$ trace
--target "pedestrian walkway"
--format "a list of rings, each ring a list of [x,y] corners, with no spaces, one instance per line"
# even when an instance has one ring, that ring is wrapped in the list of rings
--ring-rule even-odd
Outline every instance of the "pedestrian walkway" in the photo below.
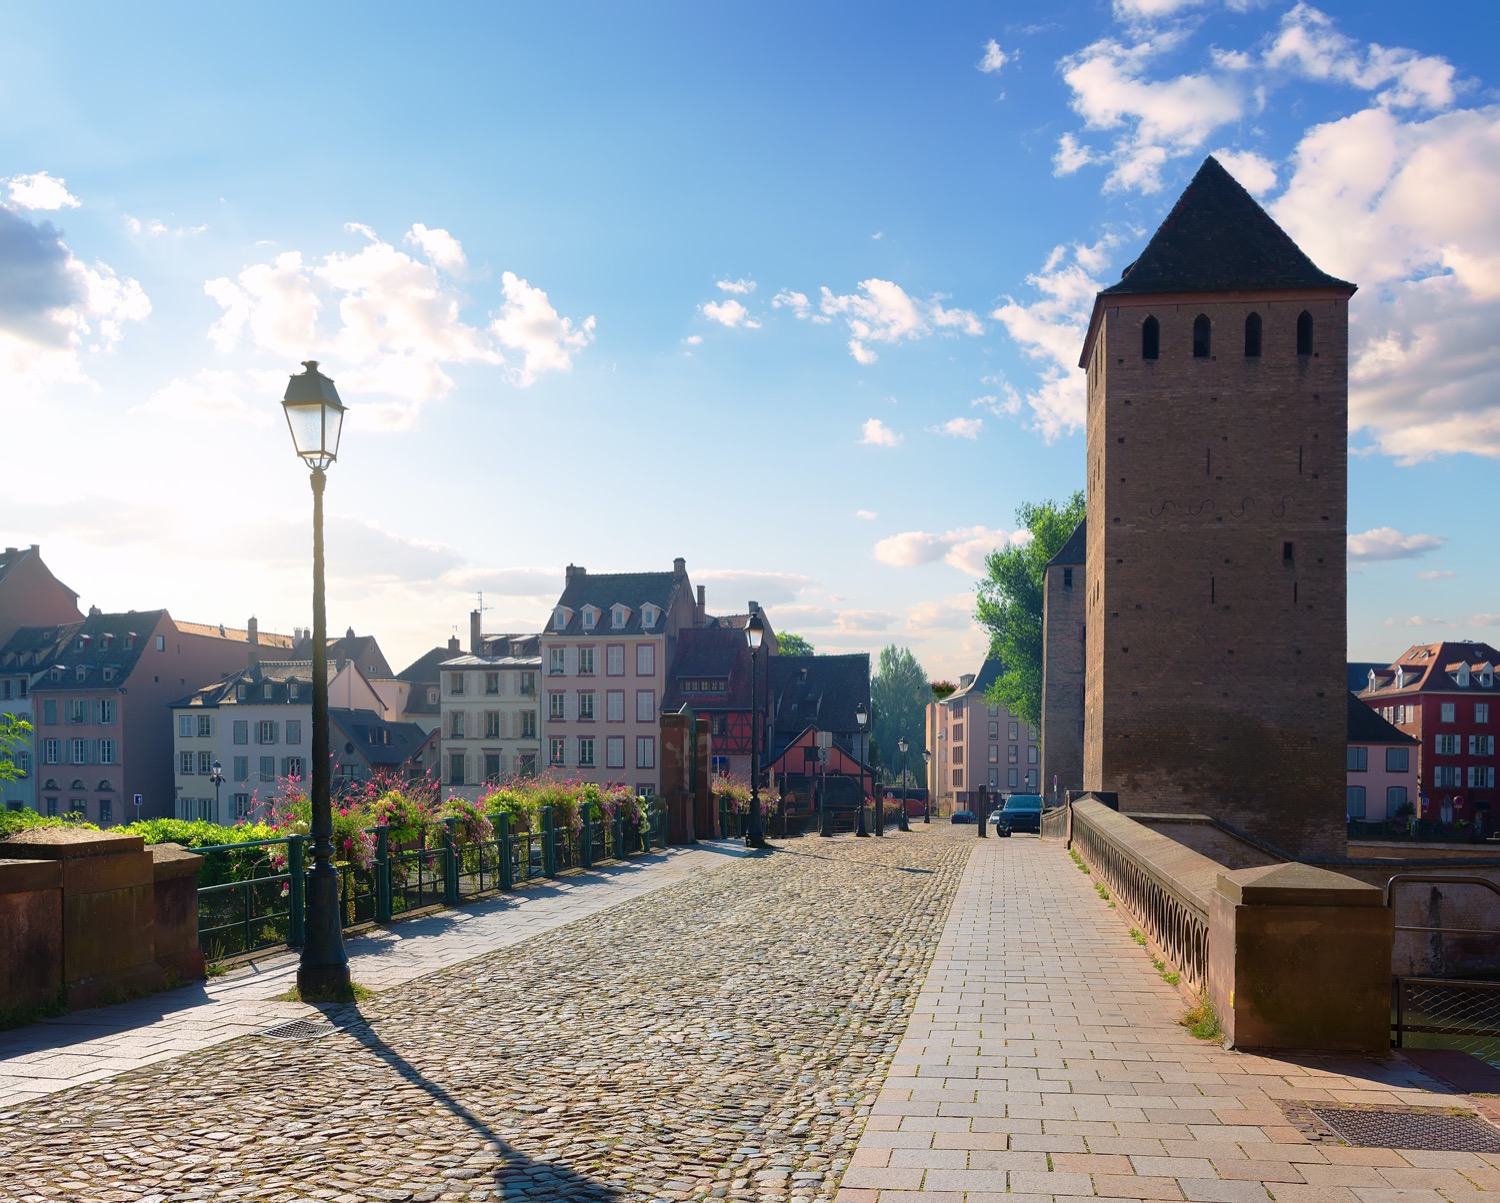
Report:
[[[1351,1147],[1318,1139],[1283,1109],[1282,1102],[1475,1107],[1398,1057],[1383,1062],[1315,1057],[1276,1058],[1232,1052],[1195,1039],[1177,1023],[1187,1003],[1156,971],[1122,920],[1056,843],[1018,837],[974,848],[915,1009],[837,1196],[837,1203],[1038,1203],[1043,1200],[1190,1200],[1259,1203],[1438,1203],[1500,1198],[1500,1157],[1466,1152],[1423,1152]]]
[[[0,1034],[0,1109],[260,1031],[281,1021],[317,1014],[306,1004],[276,999],[295,986],[298,954],[286,951],[267,955],[224,976],[115,1006],[93,1008]],[[738,844],[722,841],[654,852],[455,908],[371,930],[346,942],[353,980],[377,992],[528,939],[631,899],[721,867],[746,853]]]

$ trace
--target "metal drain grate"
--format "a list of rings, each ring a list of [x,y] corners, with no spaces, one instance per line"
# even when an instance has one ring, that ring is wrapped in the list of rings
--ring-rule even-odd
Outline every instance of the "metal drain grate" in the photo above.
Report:
[[[1500,1153],[1500,1130],[1473,1113],[1410,1109],[1382,1110],[1309,1106],[1311,1113],[1347,1143],[1360,1147],[1441,1151],[1466,1151],[1480,1153]]]
[[[280,1024],[260,1032],[261,1037],[278,1040],[314,1040],[332,1034],[339,1030],[334,1024],[326,1021],[312,1021],[299,1019]]]

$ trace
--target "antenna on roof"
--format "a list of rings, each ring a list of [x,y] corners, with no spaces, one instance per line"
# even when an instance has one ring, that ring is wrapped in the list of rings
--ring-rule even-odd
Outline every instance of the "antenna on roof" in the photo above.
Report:
[[[477,596],[476,610],[481,613],[493,608],[484,605],[483,600],[483,591],[477,591],[476,598]]]

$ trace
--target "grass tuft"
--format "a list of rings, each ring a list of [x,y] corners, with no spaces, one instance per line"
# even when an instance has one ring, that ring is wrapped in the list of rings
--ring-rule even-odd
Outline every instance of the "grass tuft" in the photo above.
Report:
[[[343,1004],[366,1001],[374,997],[374,991],[357,983],[351,982],[349,990],[326,993],[311,992],[303,993],[297,985],[274,998],[278,1001],[299,1002],[315,1005]]]
[[[1183,1015],[1178,1022],[1189,1030],[1190,1034],[1196,1038],[1204,1041],[1221,1039],[1224,1034],[1218,1014],[1206,995],[1200,995],[1198,1004]]]

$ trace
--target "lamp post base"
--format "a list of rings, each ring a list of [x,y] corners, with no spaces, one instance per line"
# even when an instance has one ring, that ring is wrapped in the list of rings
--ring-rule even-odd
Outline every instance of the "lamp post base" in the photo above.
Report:
[[[349,994],[351,981],[348,960],[342,941],[338,871],[330,866],[316,867],[306,875],[306,913],[304,941],[297,976],[298,991],[304,996],[331,997]]]

